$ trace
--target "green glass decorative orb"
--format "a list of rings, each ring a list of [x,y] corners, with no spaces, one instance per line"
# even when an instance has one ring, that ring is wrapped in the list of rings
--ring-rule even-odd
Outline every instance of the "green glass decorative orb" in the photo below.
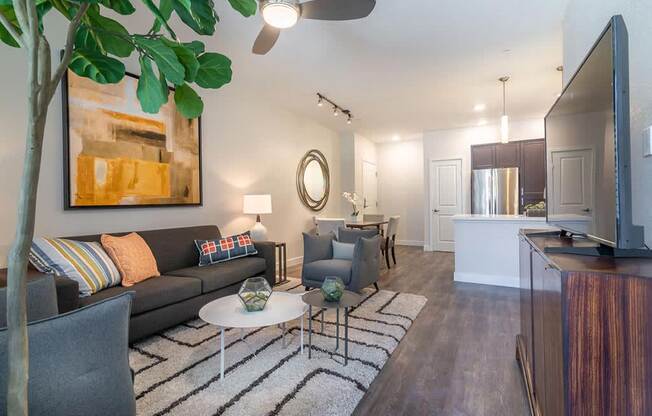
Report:
[[[248,312],[254,312],[263,310],[272,293],[272,288],[264,277],[255,277],[245,280],[238,293],[239,298]]]
[[[345,290],[345,286],[342,280],[338,277],[326,277],[321,287],[321,292],[327,302],[339,302]]]

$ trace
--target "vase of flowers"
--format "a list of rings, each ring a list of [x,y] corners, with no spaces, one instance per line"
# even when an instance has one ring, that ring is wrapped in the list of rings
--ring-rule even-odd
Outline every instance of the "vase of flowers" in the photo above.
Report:
[[[352,212],[350,215],[351,218],[354,222],[358,220],[358,217],[360,213],[360,211],[358,207],[358,202],[361,200],[355,192],[352,193],[348,192],[343,192],[342,196],[345,199],[352,205]]]

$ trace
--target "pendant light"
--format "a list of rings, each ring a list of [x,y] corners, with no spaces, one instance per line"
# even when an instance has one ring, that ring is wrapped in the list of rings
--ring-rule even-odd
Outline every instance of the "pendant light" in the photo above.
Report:
[[[509,118],[506,112],[506,83],[510,80],[509,76],[504,76],[498,79],[502,83],[503,91],[503,112],[501,118],[501,124],[500,128],[501,132],[501,143],[509,143]]]

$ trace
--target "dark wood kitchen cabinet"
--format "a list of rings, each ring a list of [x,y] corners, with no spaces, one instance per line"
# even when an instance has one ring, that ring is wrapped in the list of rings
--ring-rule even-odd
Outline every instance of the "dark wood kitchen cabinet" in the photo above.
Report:
[[[545,199],[546,168],[545,163],[545,143],[544,139],[516,141],[507,143],[496,143],[471,146],[471,160],[472,169],[485,169],[519,167],[519,191],[520,213],[525,206],[532,203],[537,203]]]
[[[517,142],[511,142],[513,143],[501,144],[495,144],[495,167],[500,168],[521,167],[521,160],[520,156],[521,144]]]
[[[490,169],[495,167],[495,144],[488,144],[486,145],[478,145],[472,146],[472,169]]]
[[[532,416],[591,416],[652,415],[652,261],[648,259],[618,259],[546,253],[545,248],[587,244],[560,236],[559,232],[520,230],[521,331],[516,340],[516,355],[521,368]]]

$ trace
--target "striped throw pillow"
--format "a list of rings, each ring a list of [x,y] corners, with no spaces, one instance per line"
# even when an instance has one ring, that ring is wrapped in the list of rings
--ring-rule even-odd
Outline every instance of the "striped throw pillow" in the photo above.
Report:
[[[79,282],[80,297],[89,296],[103,289],[120,284],[120,273],[99,242],[83,242],[64,239],[34,238],[28,258],[33,266],[42,273],[53,274],[60,277],[66,277]]]

